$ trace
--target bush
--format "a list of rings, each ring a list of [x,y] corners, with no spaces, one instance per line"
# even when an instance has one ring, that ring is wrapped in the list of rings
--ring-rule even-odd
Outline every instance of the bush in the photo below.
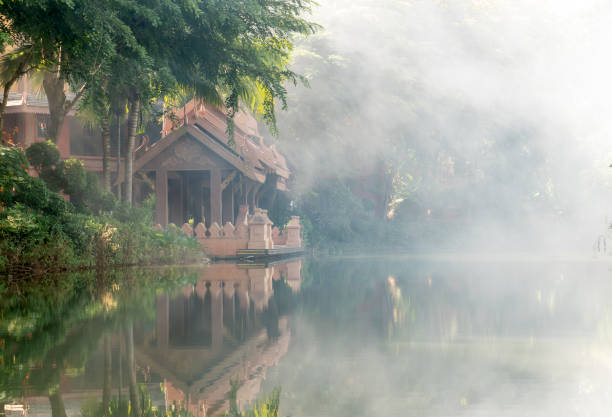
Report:
[[[99,214],[103,212],[112,210],[116,206],[116,201],[113,195],[105,191],[100,187],[97,175],[93,172],[86,171],[82,161],[74,158],[60,161],[60,154],[55,144],[50,141],[33,143],[26,151],[27,158],[50,190],[63,193],[69,196],[71,202],[76,210],[81,213],[88,213]]]
[[[373,203],[354,194],[346,183],[339,179],[319,182],[308,192],[298,198],[294,215],[300,215],[305,239],[309,245],[321,248],[358,247],[370,247],[374,244],[384,243],[389,223],[387,219],[376,217]]]
[[[26,156],[30,163],[39,173],[43,171],[43,169],[49,168],[54,166],[60,161],[60,153],[55,144],[52,141],[48,140],[47,141],[34,143],[27,148],[26,152]]]
[[[101,190],[95,174],[85,171],[82,162],[74,159],[58,163],[55,145],[49,142],[40,142],[29,148],[27,154],[39,172],[46,173],[39,178],[30,177],[26,154],[20,148],[0,146],[0,273],[8,275],[42,273],[52,271],[95,266],[173,263],[201,259],[203,255],[200,246],[194,238],[189,238],[178,229],[160,233],[152,228],[154,200],[149,200],[140,208],[117,204],[114,196]],[[50,188],[59,185],[71,198],[70,204]]]

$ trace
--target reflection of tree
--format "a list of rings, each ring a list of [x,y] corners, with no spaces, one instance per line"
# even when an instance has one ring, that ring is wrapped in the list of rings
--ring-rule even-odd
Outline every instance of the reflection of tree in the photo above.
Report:
[[[38,305],[28,307],[27,315],[37,318],[38,322],[26,324],[35,331],[30,334],[21,329],[18,334],[9,334],[0,341],[0,354],[9,366],[0,367],[0,402],[43,394],[49,395],[52,417],[66,417],[67,411],[64,405],[67,385],[60,384],[68,373],[72,385],[82,379],[87,385],[92,380],[98,380],[102,396],[94,403],[83,406],[83,417],[181,417],[188,417],[187,411],[177,408],[156,410],[145,387],[139,385],[138,364],[134,345],[142,343],[141,330],[149,326],[156,313],[156,298],[159,292],[180,296],[182,288],[196,281],[195,276],[166,271],[145,273],[131,270],[126,274],[114,272],[97,279],[93,275],[81,281],[81,287],[74,287],[64,302],[52,297],[51,303],[43,303],[43,297],[37,300]],[[253,335],[260,334],[264,324],[271,338],[280,335],[279,328],[285,329],[285,321],[279,326],[279,318],[290,310],[295,296],[285,280],[273,282],[274,294],[270,299],[271,303],[263,311],[255,310],[253,301],[242,306],[237,294],[231,297],[233,307],[239,307],[229,316],[238,318],[235,331],[250,342]],[[2,306],[10,317],[26,322],[19,312]],[[48,318],[42,312],[53,311],[53,302],[57,310]],[[121,395],[121,384],[128,389],[129,395]],[[100,375],[99,379],[91,379],[91,372]],[[93,368],[92,363],[100,364],[99,368]],[[65,405],[70,409],[72,399]],[[191,317],[196,321],[202,317]]]
[[[130,402],[133,415],[140,416],[141,412],[139,394],[139,390],[137,382],[135,362],[134,361],[134,351],[133,328],[133,323],[130,319],[125,325],[124,330],[126,350],[126,360],[128,368],[128,378],[130,397]]]
[[[51,405],[52,417],[67,417],[61,392],[59,385],[53,389],[49,396],[49,400]]]
[[[126,347],[131,348],[133,365],[133,317],[153,316],[156,290],[179,288],[187,282],[195,280],[193,273],[182,270],[169,269],[161,272],[131,270],[128,277],[125,272],[117,271],[106,274],[104,282],[97,279],[95,273],[81,273],[60,278],[65,288],[60,288],[56,285],[42,285],[25,288],[14,294],[3,294],[3,298],[9,301],[0,305],[0,332],[3,336],[0,340],[0,402],[9,402],[15,398],[21,398],[27,393],[48,393],[54,416],[65,416],[59,384],[61,377],[67,369],[82,370],[92,352],[96,352],[103,337],[105,362],[104,371],[103,402],[107,405],[111,400],[111,359],[110,332],[118,328],[126,319],[130,319],[129,333],[131,342]],[[131,374],[136,374],[133,366]]]
[[[103,390],[102,409],[106,417],[109,413],[109,410],[111,397],[112,381],[112,371],[111,338],[108,334],[104,336],[104,372]]]
[[[66,417],[60,385],[61,377],[67,368],[79,369],[84,366],[90,353],[97,349],[101,332],[110,324],[102,318],[95,318],[81,323],[68,334],[62,342],[50,349],[40,361],[41,366],[31,369],[31,365],[27,366],[29,371],[23,381],[27,381],[27,386],[41,392],[48,391],[53,417]],[[19,394],[13,391],[13,395]]]
[[[266,328],[268,338],[275,341],[280,336],[279,327],[279,318],[289,313],[295,305],[296,297],[292,289],[287,283],[286,279],[283,278],[278,280],[273,281],[273,296],[268,300],[268,304],[261,317],[262,322]]]
[[[254,402],[252,409],[242,412],[240,410],[237,400],[237,395],[240,384],[238,380],[232,380],[230,392],[228,393],[229,403],[229,410],[222,417],[277,417],[279,412],[280,400],[280,389],[276,388],[269,394]]]

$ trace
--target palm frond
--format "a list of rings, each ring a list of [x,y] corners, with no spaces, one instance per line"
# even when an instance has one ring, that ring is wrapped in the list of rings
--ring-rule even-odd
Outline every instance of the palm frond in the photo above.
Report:
[[[0,82],[5,83],[16,77],[18,78],[36,68],[41,61],[40,50],[41,49],[32,44],[24,44],[9,51],[1,56],[0,57]]]

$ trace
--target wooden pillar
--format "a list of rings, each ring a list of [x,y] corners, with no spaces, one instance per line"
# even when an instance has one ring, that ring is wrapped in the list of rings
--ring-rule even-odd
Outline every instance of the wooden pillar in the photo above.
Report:
[[[238,214],[240,204],[238,203],[242,200],[240,200],[240,192],[239,190],[241,186],[239,184],[233,191],[233,199],[234,203],[233,218],[235,222]]]
[[[156,331],[157,345],[158,349],[163,350],[167,350],[169,343],[169,298],[167,294],[162,294],[157,296],[157,320]]]
[[[186,214],[185,205],[185,177],[181,174],[183,173],[179,173],[179,200],[178,204],[179,208],[179,212],[182,219],[182,223],[187,222],[188,218]]]
[[[222,200],[221,177],[221,173],[219,169],[212,169],[210,172],[210,193],[211,215],[211,222],[217,222],[221,227],[222,223]]]
[[[234,193],[233,186],[234,185],[230,184],[223,190],[222,195],[222,207],[223,221],[224,223],[228,221],[235,225],[234,212]]]
[[[158,169],[156,172],[156,222],[162,226],[162,227],[166,228],[168,224],[168,181],[167,170],[163,169]]]
[[[253,183],[249,183],[246,188],[246,195],[245,204],[249,206],[249,212],[253,214],[255,206],[254,203],[254,197],[253,199],[254,193],[254,185]]]
[[[262,185],[261,183],[256,183],[253,187],[250,193],[249,197],[249,201],[250,211],[253,212],[258,205],[259,190]]]
[[[203,200],[203,185],[202,174],[198,173],[193,178],[194,182],[193,189],[194,211],[193,215],[194,219],[194,224],[197,224],[203,221],[204,217]]]
[[[142,188],[143,184],[142,181],[137,180],[133,180],[133,203],[136,207],[140,207],[142,202]]]
[[[245,181],[244,185],[243,183],[242,194],[242,198],[243,200],[241,202],[242,205],[248,205],[249,203],[248,197],[251,189],[252,188],[252,184],[249,182]]]

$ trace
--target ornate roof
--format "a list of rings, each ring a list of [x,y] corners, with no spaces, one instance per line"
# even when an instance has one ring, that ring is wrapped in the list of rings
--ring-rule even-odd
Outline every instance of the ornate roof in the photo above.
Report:
[[[252,165],[254,169],[266,174],[273,173],[284,179],[288,179],[290,175],[285,159],[276,149],[275,145],[267,146],[258,131],[256,119],[251,115],[242,111],[235,115],[234,145],[232,144],[226,131],[227,127],[227,116],[220,110],[204,103],[193,100],[175,113],[175,122],[171,122],[168,117],[163,124],[162,135],[168,135],[173,131],[184,124],[185,112],[187,113],[187,124],[195,126],[202,131],[239,155]]]

